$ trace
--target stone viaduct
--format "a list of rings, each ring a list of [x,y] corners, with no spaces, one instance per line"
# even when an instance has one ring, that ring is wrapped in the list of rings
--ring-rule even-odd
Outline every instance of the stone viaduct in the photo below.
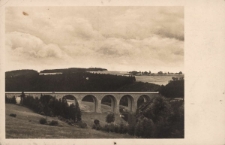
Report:
[[[39,98],[42,95],[50,95],[57,98],[58,99],[65,97],[69,95],[70,97],[71,95],[74,97],[74,101],[78,101],[79,104],[82,104],[82,101],[85,97],[90,96],[92,97],[94,104],[94,108],[93,112],[101,113],[102,111],[101,107],[102,99],[105,97],[109,97],[111,100],[111,111],[117,114],[119,114],[120,113],[119,108],[120,101],[123,97],[127,97],[128,105],[128,110],[134,112],[136,112],[138,99],[142,98],[146,101],[154,98],[159,96],[161,95],[157,92],[24,92],[26,96],[33,96],[34,98],[37,97]],[[10,98],[14,96],[17,97],[15,98],[20,97],[20,96],[22,92],[5,92],[7,98],[8,97]]]

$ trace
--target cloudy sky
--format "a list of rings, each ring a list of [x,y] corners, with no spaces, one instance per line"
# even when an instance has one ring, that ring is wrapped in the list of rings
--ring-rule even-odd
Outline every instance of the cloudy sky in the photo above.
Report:
[[[132,71],[130,70],[147,71],[171,71],[175,72],[179,71],[183,71],[184,61],[184,11],[183,7],[6,7],[5,28],[6,46],[5,50],[6,54],[6,59],[5,64],[7,70],[24,69],[32,69],[39,70],[55,68],[82,67],[103,67],[109,70]]]

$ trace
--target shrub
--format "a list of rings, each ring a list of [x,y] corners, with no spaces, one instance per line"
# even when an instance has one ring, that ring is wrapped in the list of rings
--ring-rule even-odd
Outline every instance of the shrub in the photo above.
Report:
[[[96,125],[100,124],[99,120],[95,119],[94,122],[95,126]]]
[[[14,95],[12,98],[8,98],[6,95],[5,100],[5,102],[8,103],[16,104],[16,99]]]
[[[128,127],[128,134],[130,135],[134,135],[135,129],[135,124],[129,124]]]
[[[144,119],[143,117],[142,125],[144,129],[143,128],[143,133],[142,137],[146,138],[150,138],[153,137],[154,131],[154,124],[152,120],[145,117]]]
[[[115,118],[114,113],[111,113],[106,116],[106,121],[107,123],[111,123],[115,121]]]
[[[153,121],[151,120],[153,119],[149,119],[145,117],[141,118],[140,118],[136,124],[135,126],[130,126],[130,128],[128,129],[130,129],[128,133],[132,135],[134,134],[135,135],[139,137],[145,138],[149,138],[154,137],[155,130],[155,126]]]
[[[142,122],[140,121],[138,121],[135,126],[135,130],[134,134],[139,137],[141,137],[143,135],[143,131],[144,129],[142,125]]]
[[[11,117],[16,117],[18,115],[14,114],[10,114]]]
[[[80,128],[87,128],[87,123],[80,121],[78,124]]]
[[[100,125],[100,124],[95,125],[97,124],[93,124],[92,129],[101,130],[102,129]]]
[[[92,129],[96,129],[97,125],[96,127],[96,124],[93,124],[92,127]]]
[[[99,123],[96,127],[97,130],[101,130],[102,128]]]
[[[48,121],[44,118],[42,118],[39,120],[40,124],[46,124],[47,122]]]
[[[15,96],[13,96],[12,101],[13,104],[16,104],[16,100]]]
[[[121,133],[127,133],[128,129],[126,125],[122,122],[121,122],[119,126],[119,133],[123,134]]]
[[[119,126],[118,125],[114,125],[114,132],[119,133]]]
[[[56,126],[58,125],[58,121],[53,120],[49,123],[51,124],[49,125]]]
[[[110,125],[106,124],[103,129],[104,131],[109,132],[109,126]]]
[[[109,124],[108,127],[110,129],[107,129],[111,132],[114,132],[115,131],[115,127],[114,124]]]

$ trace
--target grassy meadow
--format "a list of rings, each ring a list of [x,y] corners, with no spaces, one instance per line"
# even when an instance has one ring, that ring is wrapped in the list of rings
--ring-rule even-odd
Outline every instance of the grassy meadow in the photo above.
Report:
[[[46,117],[36,113],[35,113],[31,110],[25,107],[13,104],[6,104],[6,138],[134,138],[134,137],[127,134],[110,133],[101,131],[98,131],[91,128],[93,123],[94,119],[98,119],[103,127],[104,124],[106,124],[105,119],[107,112],[101,114],[99,113],[88,112],[88,110],[92,108],[92,103],[86,102],[84,102],[82,107],[81,108],[85,109],[84,108],[88,109],[87,112],[82,111],[82,120],[87,123],[88,127],[88,128],[84,129],[77,126],[73,126],[69,125],[66,123],[61,121],[56,117],[47,117],[47,121],[57,120],[59,124],[60,125],[56,126],[43,125],[39,123],[39,119],[41,118],[45,118]],[[117,115],[115,116],[115,123],[119,123],[123,120]],[[103,108],[110,110],[109,106],[103,105]],[[11,117],[10,114],[13,114],[11,113],[18,115],[15,117]],[[86,106],[91,106],[89,107],[84,107]]]

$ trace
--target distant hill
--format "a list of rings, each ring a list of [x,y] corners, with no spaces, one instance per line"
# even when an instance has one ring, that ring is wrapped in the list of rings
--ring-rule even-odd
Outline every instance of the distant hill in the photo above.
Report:
[[[6,77],[7,78],[18,77],[25,76],[29,76],[38,75],[38,72],[36,70],[32,70],[26,69],[24,70],[19,70],[9,71],[5,73]]]
[[[69,68],[65,69],[55,69],[43,70],[39,72],[42,73],[55,73],[59,72],[64,73],[74,73],[79,72],[94,71],[107,71],[107,69],[103,68]]]

